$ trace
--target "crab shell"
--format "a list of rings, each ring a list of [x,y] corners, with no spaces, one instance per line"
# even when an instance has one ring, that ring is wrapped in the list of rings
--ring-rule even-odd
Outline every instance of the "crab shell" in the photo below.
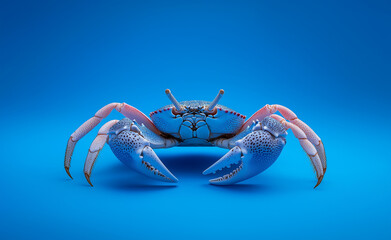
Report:
[[[171,104],[157,110],[150,114],[151,119],[157,128],[163,133],[178,139],[181,140],[181,146],[201,145],[208,146],[212,145],[210,142],[215,139],[222,136],[232,136],[236,134],[242,126],[245,121],[245,116],[230,109],[224,106],[217,104],[215,108],[210,113],[207,109],[211,102],[195,100],[180,102],[183,108],[180,112]]]

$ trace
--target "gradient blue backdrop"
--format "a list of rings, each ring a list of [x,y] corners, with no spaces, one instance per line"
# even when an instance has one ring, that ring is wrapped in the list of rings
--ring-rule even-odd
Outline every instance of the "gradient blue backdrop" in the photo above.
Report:
[[[0,102],[1,106],[0,239],[280,239],[391,239],[390,150],[390,79],[391,5],[385,1],[112,1],[0,1]],[[80,141],[76,147],[71,170],[74,180],[68,178],[63,168],[63,157],[67,140],[72,132],[104,105],[115,101],[126,102],[147,113],[170,103],[163,92],[169,87],[179,100],[199,99],[212,100],[222,87],[226,92],[221,103],[249,116],[267,103],[278,103],[290,107],[322,137],[329,161],[329,168],[322,184],[314,190],[316,179],[307,157],[291,133],[288,137],[288,143],[280,157],[272,167],[257,177],[231,187],[212,187],[200,173],[227,151],[215,148],[177,148],[155,151],[181,181],[176,185],[164,184],[147,179],[122,165],[107,147],[102,151],[92,175],[93,189],[84,178],[83,167],[88,148],[97,133],[97,128]],[[121,119],[120,114],[114,112],[108,119]]]

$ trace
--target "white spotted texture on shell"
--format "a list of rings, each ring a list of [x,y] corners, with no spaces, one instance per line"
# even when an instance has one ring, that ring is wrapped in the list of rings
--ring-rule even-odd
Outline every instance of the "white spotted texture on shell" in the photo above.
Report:
[[[263,130],[270,132],[274,137],[283,137],[287,136],[287,133],[284,126],[278,121],[276,119],[269,117],[265,117],[261,122],[261,123]]]
[[[127,134],[121,135],[122,132],[133,132],[137,134],[148,142],[152,147],[159,148],[166,145],[165,144],[165,143],[167,139],[155,133],[142,124],[140,125],[136,122],[131,120],[128,118],[124,118],[110,128],[109,133],[109,140],[110,144],[112,143],[111,139],[131,136]],[[136,131],[132,130],[132,125],[136,126],[139,131],[140,132],[134,132]],[[122,142],[126,142],[125,140]]]
[[[113,152],[116,156],[118,159],[127,164],[127,160],[132,158],[133,155],[140,155],[143,148],[142,148],[145,144],[145,140],[142,139],[139,134],[136,133],[131,131],[122,131],[115,137],[111,139],[109,144]],[[141,152],[136,152],[134,151],[138,150]]]
[[[285,145],[285,140],[281,138],[276,138],[270,133],[266,131],[260,130],[262,131],[255,131],[249,134],[241,141],[240,146],[242,149],[246,149],[247,153],[252,155],[259,164],[262,165],[262,171],[267,168],[274,163],[280,154],[282,150]]]

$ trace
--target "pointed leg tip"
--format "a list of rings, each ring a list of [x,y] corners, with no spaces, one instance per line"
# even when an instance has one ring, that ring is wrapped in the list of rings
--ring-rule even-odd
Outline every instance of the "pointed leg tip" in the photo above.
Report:
[[[69,168],[70,167],[65,167],[65,169],[68,175],[72,180],[73,178],[70,173]]]
[[[323,179],[323,176],[325,175],[321,175],[318,179],[318,181],[316,185],[315,184],[314,189],[318,186],[319,186]]]
[[[93,185],[90,180],[90,175],[87,173],[85,173],[85,176],[89,184],[93,187]]]

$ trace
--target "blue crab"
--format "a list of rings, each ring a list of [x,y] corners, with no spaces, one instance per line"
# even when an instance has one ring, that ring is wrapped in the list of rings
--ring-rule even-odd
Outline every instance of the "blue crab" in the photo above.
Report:
[[[231,185],[250,178],[262,172],[273,164],[277,159],[286,143],[287,130],[291,129],[295,137],[299,140],[302,147],[309,157],[316,173],[317,181],[315,188],[321,183],[326,170],[326,156],[322,141],[310,127],[303,122],[289,109],[280,105],[266,105],[250,117],[247,121],[245,116],[219,104],[218,103],[225,92],[221,89],[215,99],[211,102],[197,100],[178,102],[168,88],[166,93],[172,104],[159,109],[151,113],[149,118],[140,111],[125,103],[112,103],[103,107],[91,118],[79,127],[69,138],[65,155],[64,166],[67,173],[72,178],[69,171],[71,159],[75,145],[78,141],[96,126],[115,109],[127,118],[120,120],[113,120],[108,122],[101,127],[96,138],[90,146],[84,168],[85,177],[91,186],[93,186],[90,180],[91,172],[96,159],[104,144],[108,143],[116,157],[126,165],[145,175],[158,180],[169,182],[179,181],[165,166],[152,149],[180,146],[215,146],[230,149],[223,157],[203,172],[203,174],[216,174],[215,178],[209,180],[211,184],[220,185]],[[222,168],[228,168],[228,174],[218,176]],[[283,116],[275,115],[277,111]]]

